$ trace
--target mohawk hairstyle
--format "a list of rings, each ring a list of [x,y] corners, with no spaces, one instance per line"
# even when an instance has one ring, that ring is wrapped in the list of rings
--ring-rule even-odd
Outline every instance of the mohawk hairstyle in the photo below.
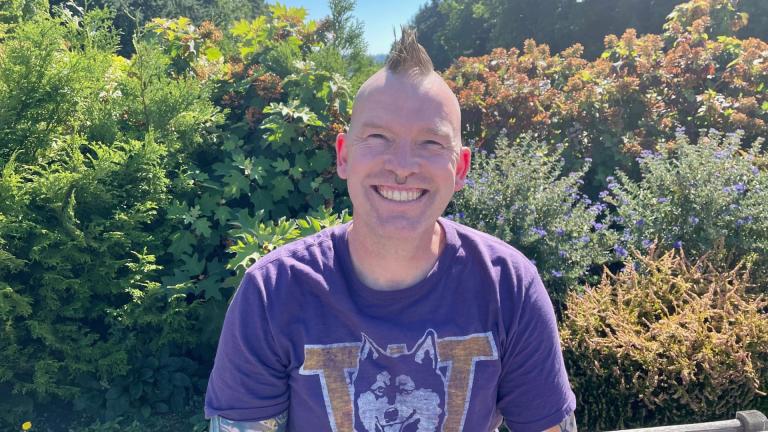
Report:
[[[431,59],[424,48],[417,42],[417,34],[415,28],[411,27],[401,27],[401,37],[394,45],[390,53],[386,63],[386,68],[395,73],[403,72],[408,73],[414,72],[420,75],[426,75],[434,71],[434,67]]]

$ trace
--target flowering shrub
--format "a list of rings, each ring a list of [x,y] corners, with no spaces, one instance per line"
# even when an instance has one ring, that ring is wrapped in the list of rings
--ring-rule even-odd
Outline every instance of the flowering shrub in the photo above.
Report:
[[[676,130],[683,128],[694,142],[700,128],[713,128],[726,132],[744,130],[747,143],[768,132],[768,43],[755,39],[740,40],[731,35],[743,24],[743,18],[729,0],[696,0],[679,6],[670,17],[664,34],[638,37],[634,30],[628,30],[620,37],[606,36],[606,49],[601,58],[591,62],[581,59],[582,49],[578,44],[552,56],[547,46],[527,40],[522,51],[497,49],[485,56],[458,59],[443,75],[459,97],[468,138],[476,138],[478,146],[491,148],[502,131],[512,140],[523,133],[530,133],[542,140],[568,144],[564,153],[568,167],[578,166],[578,159],[585,156],[593,158],[594,164],[586,179],[587,186],[597,186],[618,166],[632,173],[636,168],[634,158],[643,150],[657,151],[658,146],[675,140]]]
[[[577,416],[581,428],[588,430],[607,430],[719,420],[732,417],[735,411],[754,407],[768,382],[768,318],[765,314],[766,300],[745,294],[750,285],[749,266],[742,264],[724,272],[707,257],[691,262],[680,251],[674,250],[661,254],[655,250],[646,255],[636,255],[637,269],[632,265],[617,274],[606,273],[600,284],[580,294],[571,293],[567,300],[568,307],[560,331],[566,364],[579,405]]]
[[[564,175],[560,149],[551,150],[544,144],[526,137],[511,145],[502,138],[494,155],[482,151],[473,155],[473,165],[465,188],[455,196],[450,217],[502,239],[520,250],[537,265],[543,280],[556,301],[563,301],[566,289],[575,286],[587,277],[586,271],[593,265],[601,265],[611,258],[610,248],[617,234],[606,226],[607,207],[601,203],[595,203],[578,192],[584,172],[588,169],[588,161],[580,170]]]
[[[744,152],[740,134],[724,135],[712,131],[693,145],[684,134],[679,135],[674,145],[658,153],[646,152],[638,159],[643,179],[636,183],[622,173],[608,179],[608,190],[604,191],[606,201],[616,206],[616,220],[623,228],[622,244],[642,250],[650,248],[655,241],[661,249],[684,248],[691,257],[699,257],[712,250],[719,241],[723,241],[730,265],[751,255],[755,260],[755,282],[768,288],[768,191],[768,174],[757,166],[765,156],[761,149],[761,141],[754,142],[750,150]]]

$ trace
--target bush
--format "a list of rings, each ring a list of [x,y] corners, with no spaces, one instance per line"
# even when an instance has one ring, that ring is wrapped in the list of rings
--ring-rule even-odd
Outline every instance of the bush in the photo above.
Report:
[[[0,167],[17,151],[17,162],[33,162],[37,150],[47,148],[57,137],[73,133],[88,120],[81,114],[92,104],[99,100],[97,96],[104,86],[104,75],[110,63],[109,58],[116,42],[116,36],[106,25],[109,16],[101,11],[77,18],[62,11],[59,19],[38,15],[17,25],[11,35],[3,41],[0,50]]]
[[[144,297],[146,291],[152,292],[153,253],[159,249],[160,240],[147,228],[157,221],[157,210],[168,203],[167,180],[161,163],[166,151],[151,140],[118,143],[111,147],[85,143],[81,138],[71,137],[47,152],[40,165],[20,165],[11,160],[3,169],[0,184],[0,319],[3,323],[0,341],[0,391],[5,419],[31,410],[34,403],[73,399],[81,392],[77,381],[88,376],[105,384],[130,369],[133,352],[152,338],[154,348],[183,335],[180,313],[156,327],[146,326],[138,333],[128,313],[144,301],[159,306]]]
[[[610,251],[617,234],[607,228],[605,204],[595,203],[578,192],[584,173],[590,165],[587,161],[580,170],[564,175],[560,149],[551,150],[546,145],[526,137],[511,145],[502,138],[494,155],[482,151],[473,155],[473,165],[465,188],[456,195],[449,217],[456,218],[468,225],[487,232],[518,248],[536,264],[544,281],[555,301],[561,306],[567,289],[576,286],[588,277],[587,270],[594,265],[602,265],[612,258]]]
[[[677,130],[683,128],[692,141],[697,141],[700,128],[713,128],[726,132],[744,130],[746,143],[768,134],[768,44],[756,39],[739,40],[731,35],[742,23],[738,11],[718,6],[725,0],[696,0],[696,4],[711,5],[705,8],[697,7],[693,16],[682,9],[670,17],[665,34],[637,36],[634,30],[628,30],[620,37],[606,36],[606,49],[601,58],[591,62],[581,59],[582,47],[577,45],[551,56],[548,47],[528,40],[521,51],[498,49],[483,57],[459,58],[443,75],[459,97],[468,138],[477,139],[478,146],[490,149],[502,132],[512,140],[528,132],[547,143],[565,143],[566,166],[573,170],[581,157],[593,157],[594,165],[585,179],[588,193],[595,193],[617,166],[636,176],[635,157],[643,150],[653,151],[675,139]],[[723,20],[735,27],[721,26]]]
[[[579,405],[577,415],[580,427],[589,430],[606,430],[719,420],[734,417],[736,411],[754,406],[768,379],[768,319],[764,312],[767,305],[765,299],[748,296],[750,264],[743,263],[726,272],[705,258],[690,262],[681,251],[672,250],[662,255],[653,250],[646,256],[637,255],[637,269],[631,265],[617,274],[606,273],[599,285],[581,294],[572,293],[568,298],[568,309],[560,330],[566,364]]]
[[[622,244],[642,250],[648,248],[655,242],[664,250],[683,247],[691,257],[700,257],[713,250],[718,242],[723,241],[728,256],[724,256],[726,266],[732,266],[737,262],[749,257],[755,258],[754,281],[764,289],[768,288],[768,174],[757,166],[766,156],[761,149],[762,139],[753,143],[749,151],[740,150],[743,145],[740,134],[723,135],[711,130],[708,135],[701,138],[697,144],[692,144],[685,135],[679,135],[675,143],[657,153],[646,152],[638,159],[643,180],[635,182],[622,173],[609,179],[606,201],[616,206],[617,221],[623,228]]]

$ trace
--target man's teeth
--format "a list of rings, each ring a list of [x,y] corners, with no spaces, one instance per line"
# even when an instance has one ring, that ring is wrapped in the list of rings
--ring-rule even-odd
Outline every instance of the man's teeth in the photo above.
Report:
[[[397,201],[412,201],[419,198],[423,192],[419,191],[405,191],[391,190],[383,188],[378,188],[379,193],[386,198],[390,200]]]

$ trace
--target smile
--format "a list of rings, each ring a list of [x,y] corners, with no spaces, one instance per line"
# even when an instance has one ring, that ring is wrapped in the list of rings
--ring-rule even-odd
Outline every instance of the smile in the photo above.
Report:
[[[422,189],[399,190],[385,186],[374,186],[373,188],[377,193],[379,195],[388,200],[400,202],[408,202],[417,200],[427,192],[426,190]]]

